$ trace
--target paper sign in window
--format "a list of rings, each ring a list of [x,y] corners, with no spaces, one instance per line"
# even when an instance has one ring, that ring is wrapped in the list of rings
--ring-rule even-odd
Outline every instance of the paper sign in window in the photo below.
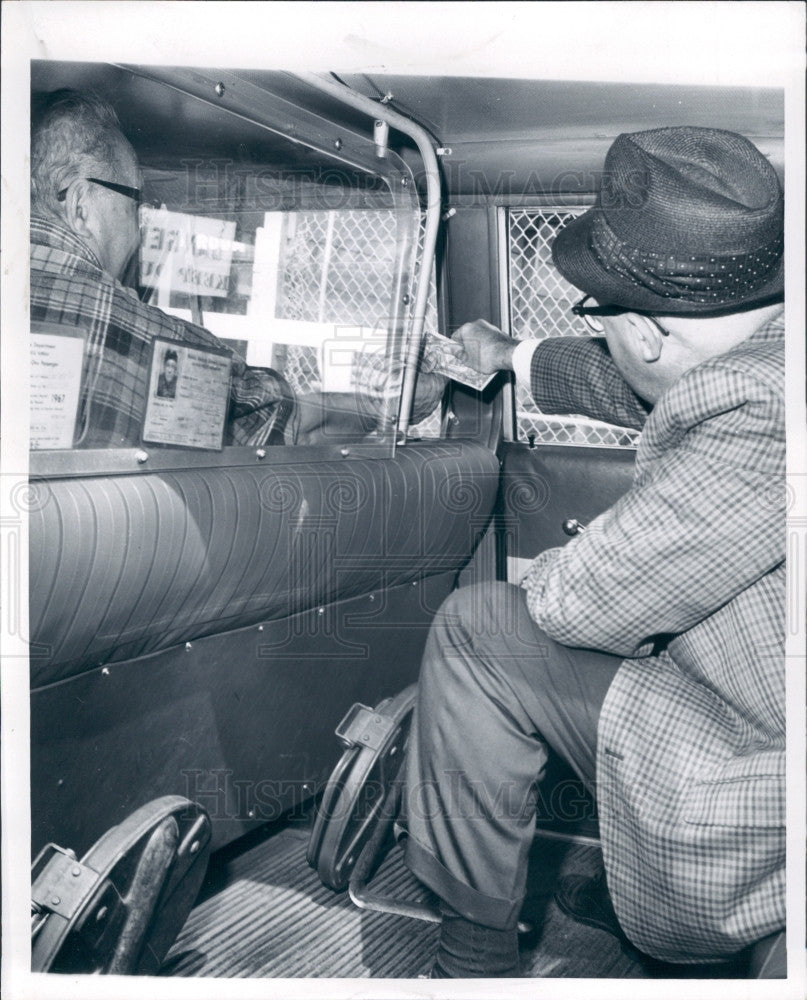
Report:
[[[31,450],[52,449],[65,449],[73,447],[80,393],[85,341],[83,331],[60,327],[58,333],[51,333],[47,327],[32,327],[30,338],[30,446]]]
[[[166,288],[172,292],[225,298],[229,293],[230,273],[236,225],[235,221],[203,217],[165,210],[143,208],[142,213],[140,251],[140,284],[148,288]]]
[[[231,359],[228,353],[196,348],[173,341],[154,339],[148,396],[142,436],[144,443],[156,443],[182,447],[220,450],[223,445],[223,434],[229,402]]]

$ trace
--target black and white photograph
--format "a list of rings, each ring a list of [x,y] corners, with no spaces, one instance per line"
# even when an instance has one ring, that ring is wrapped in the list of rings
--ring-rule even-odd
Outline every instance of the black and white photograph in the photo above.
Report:
[[[805,8],[801,3],[637,2],[19,2],[2,5],[2,661],[2,991],[9,1000],[83,998],[676,997],[805,996],[805,558],[807,554],[807,434],[805,430]]]

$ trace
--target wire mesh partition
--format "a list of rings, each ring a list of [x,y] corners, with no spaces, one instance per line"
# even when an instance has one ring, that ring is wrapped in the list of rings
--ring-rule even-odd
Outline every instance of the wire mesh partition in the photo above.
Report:
[[[540,339],[553,336],[589,336],[584,322],[570,312],[571,307],[583,294],[566,281],[551,263],[551,245],[557,235],[571,220],[585,211],[585,207],[565,208],[543,207],[539,209],[510,209],[507,236],[511,334],[518,339]],[[636,447],[638,432],[579,416],[558,416],[542,414],[525,387],[517,385],[516,412],[518,437],[522,440],[534,437],[536,443],[626,448]]]
[[[290,212],[286,215],[276,312],[278,318],[344,325],[385,328],[389,318],[391,283],[395,263],[398,220],[394,211],[383,209]],[[301,345],[287,345],[284,374],[296,392],[305,393],[319,389],[321,380],[317,348]],[[438,332],[435,276],[432,268],[424,330]],[[409,432],[417,436],[440,436],[440,412],[438,408]],[[416,282],[422,257],[423,226],[421,221],[415,270]]]

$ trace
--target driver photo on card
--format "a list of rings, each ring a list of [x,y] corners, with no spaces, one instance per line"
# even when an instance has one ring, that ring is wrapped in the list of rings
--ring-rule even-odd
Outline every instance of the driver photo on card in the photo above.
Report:
[[[161,398],[174,399],[176,395],[178,372],[178,357],[177,352],[174,348],[169,348],[164,351],[162,362],[162,369],[158,379],[156,390],[156,396]]]

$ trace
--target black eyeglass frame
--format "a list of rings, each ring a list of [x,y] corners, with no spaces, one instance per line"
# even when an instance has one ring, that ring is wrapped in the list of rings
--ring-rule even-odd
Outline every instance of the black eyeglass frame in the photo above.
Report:
[[[586,295],[571,307],[571,312],[575,315],[585,319],[586,316],[607,317],[613,317],[630,313],[636,313],[649,319],[659,330],[663,336],[669,336],[669,332],[651,315],[643,311],[611,304],[586,306],[585,302],[593,296]]]
[[[135,201],[138,206],[149,203],[144,201],[141,189],[120,184],[93,177],[86,177],[87,181],[97,184],[131,199]],[[65,200],[69,185],[57,193],[57,199],[60,203]]]

